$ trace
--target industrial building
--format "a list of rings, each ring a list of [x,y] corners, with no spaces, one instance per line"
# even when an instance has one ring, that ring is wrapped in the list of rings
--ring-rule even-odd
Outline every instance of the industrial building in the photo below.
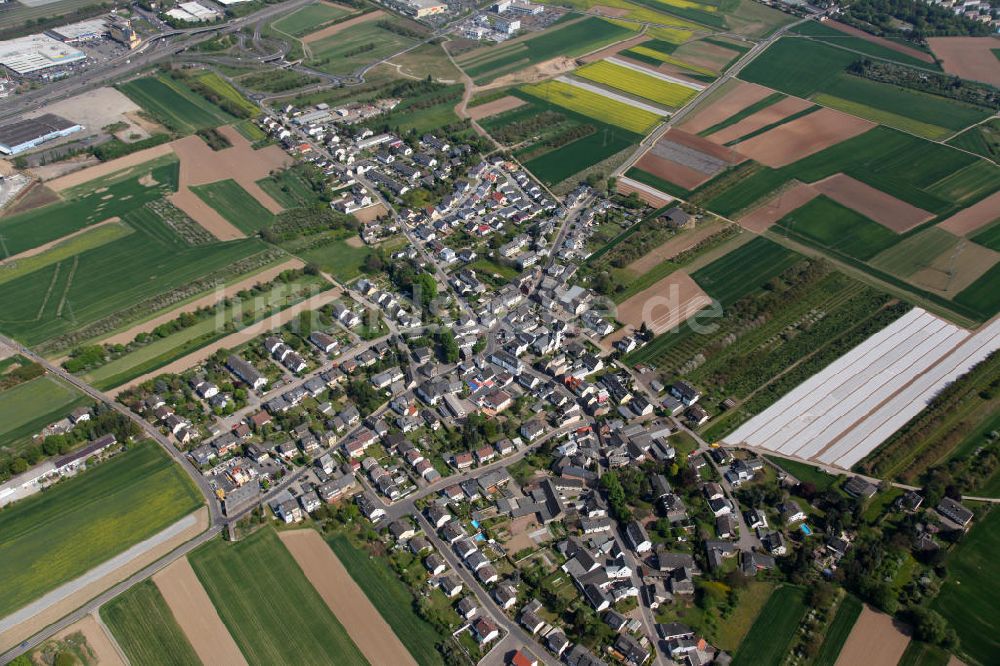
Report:
[[[0,64],[17,74],[24,75],[53,67],[65,65],[84,60],[87,56],[84,52],[45,34],[34,34],[27,36],[0,42]]]
[[[53,114],[45,114],[35,118],[26,119],[0,127],[0,153],[8,155],[15,155],[38,146],[48,141],[74,133],[83,129],[81,125],[72,122]]]
[[[188,2],[181,2],[174,8],[167,11],[166,15],[178,20],[188,22],[195,22],[212,21],[220,18],[220,13],[212,9],[210,9],[194,1]]]
[[[448,9],[448,5],[444,2],[436,0],[406,0],[402,4],[402,10],[406,13],[417,18],[421,18],[445,13]]]
[[[107,22],[103,19],[91,19],[53,28],[47,32],[50,36],[65,43],[76,43],[95,40],[105,37],[108,33],[108,27]]]

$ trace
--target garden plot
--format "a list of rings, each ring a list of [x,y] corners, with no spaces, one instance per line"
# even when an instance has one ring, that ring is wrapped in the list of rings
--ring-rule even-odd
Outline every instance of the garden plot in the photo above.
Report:
[[[971,337],[968,332],[916,308],[831,364],[725,438],[727,444],[743,443],[791,457],[816,460],[847,469],[873,450],[922,409],[937,392],[1000,346],[1000,322],[996,322]]]

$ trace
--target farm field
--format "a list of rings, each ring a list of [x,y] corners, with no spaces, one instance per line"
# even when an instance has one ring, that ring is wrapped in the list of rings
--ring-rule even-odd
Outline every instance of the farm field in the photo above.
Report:
[[[997,614],[993,612],[1000,582],[991,572],[995,562],[993,555],[1000,546],[1000,512],[993,510],[979,518],[969,534],[949,553],[947,561],[949,575],[932,607],[942,614],[955,629],[959,636],[962,653],[981,665],[991,663],[1000,649],[1000,639],[997,630]]]
[[[383,122],[400,131],[429,131],[459,121],[453,107],[461,100],[463,88],[461,83],[439,87],[421,95],[409,95],[391,112],[382,117]]]
[[[326,664],[331,654],[337,654],[339,664],[368,664],[272,529],[264,528],[236,543],[215,540],[194,551],[189,558],[198,577],[233,637],[250,663]]]
[[[150,162],[139,172],[122,177],[112,176],[94,183],[87,193],[75,196],[68,191],[66,200],[0,219],[0,234],[3,238],[3,248],[6,256],[10,257],[55,241],[68,235],[109,219],[124,216],[127,212],[176,190],[179,165],[176,159],[168,158]]]
[[[885,84],[846,73],[848,66],[858,59],[860,55],[824,43],[802,38],[784,37],[770,47],[739,74],[743,80],[761,84],[782,92],[814,100],[831,107],[931,139],[941,139],[990,116],[989,111],[953,100],[906,88]]]
[[[21,444],[30,441],[30,436],[45,426],[66,416],[75,408],[91,403],[90,399],[65,382],[53,376],[46,375],[24,382],[4,391],[0,392],[0,450],[9,450],[16,454],[23,448]]]
[[[777,244],[762,237],[758,237],[709,265],[695,272],[692,276],[698,284],[725,307],[758,288],[769,280],[800,260],[801,256]]]
[[[147,442],[138,445],[89,471],[60,483],[46,491],[21,501],[0,513],[0,529],[6,537],[0,544],[0,576],[5,582],[5,593],[0,603],[0,616],[5,615],[60,585],[79,576],[94,566],[150,537],[202,505],[202,498],[182,469],[155,444]],[[26,561],[35,563],[30,569],[23,566]]]
[[[820,195],[778,221],[773,229],[780,229],[780,233],[801,239],[808,243],[864,261],[869,259],[896,243],[899,239],[898,235],[875,222],[824,196]]]
[[[519,92],[515,99],[523,102],[514,109],[483,119],[480,123],[485,130],[503,143],[516,143],[524,140],[529,142],[516,150],[515,154],[535,176],[548,185],[556,184],[583,170],[632,147],[641,140],[642,136]],[[543,127],[538,127],[537,120],[544,113],[546,120]]]
[[[855,51],[878,58],[927,69],[940,69],[929,54],[886,40],[878,41],[870,35],[863,33],[867,38],[855,35],[817,21],[808,21],[791,28],[789,32],[799,35],[811,37],[822,42]],[[846,31],[856,30],[844,25]]]
[[[80,230],[44,246],[40,246],[21,254],[16,260],[0,264],[0,283],[6,282],[39,269],[64,260],[86,251],[114,241],[133,233],[132,228],[113,218],[112,219]]]
[[[770,598],[735,655],[733,663],[738,666],[777,666],[783,662],[791,642],[806,611],[805,602],[805,591],[801,588],[786,585],[777,588]]]
[[[736,610],[719,626],[717,645],[721,648],[731,653],[737,650],[772,595],[774,588],[774,584],[769,582],[754,581],[749,583],[746,589],[741,595]]]
[[[878,666],[889,666],[898,664],[910,641],[909,637],[891,616],[874,610],[865,605],[842,649],[837,663],[842,666],[859,663],[866,663]]]
[[[871,265],[903,278],[908,278],[932,265],[937,257],[954,249],[959,243],[959,237],[937,227],[931,227],[909,236],[872,258]]]
[[[234,180],[229,179],[203,185],[193,186],[190,189],[224,218],[245,233],[251,235],[270,225],[273,220],[273,214],[262,205]]]
[[[385,20],[400,26],[399,20],[386,17],[375,21],[366,21],[348,27],[334,35],[309,43],[309,48],[313,56],[306,61],[308,65],[322,71],[337,75],[347,75],[369,63],[388,57],[416,43],[415,38],[382,28],[379,24]]]
[[[848,593],[841,601],[833,618],[828,626],[818,653],[814,662],[814,666],[835,666],[837,659],[863,608],[861,602],[855,597]]]
[[[520,90],[533,97],[637,134],[645,134],[662,121],[661,117],[657,114],[573,85],[562,81],[551,80],[541,83],[523,86]]]
[[[974,242],[994,250],[1000,251],[1000,217],[997,221],[993,223],[988,227],[971,237]]]
[[[954,297],[955,302],[968,307],[980,313],[996,313],[1000,307],[1000,290],[998,286],[1000,282],[1000,262],[988,270],[977,280]]]
[[[180,82],[165,76],[151,76],[133,80],[119,85],[119,89],[145,110],[160,123],[177,132],[188,135],[200,129],[212,128],[231,123],[235,118],[192,91]]]
[[[317,195],[302,175],[294,167],[280,171],[272,176],[256,181],[258,186],[284,208],[288,209],[314,204],[318,199]]]
[[[898,666],[946,666],[950,660],[950,656],[948,652],[939,647],[918,641],[911,640],[900,660]]]
[[[574,75],[668,107],[680,108],[699,92],[693,87],[666,80],[606,60],[587,65],[575,71]]]
[[[294,37],[302,37],[331,23],[354,13],[353,9],[327,2],[320,1],[309,4],[287,15],[272,23],[273,28]]]
[[[968,129],[946,142],[950,145],[967,150],[983,156],[995,162],[1000,161],[1000,119],[990,119],[974,127]]]
[[[89,383],[103,390],[110,389],[165,365],[227,335],[249,323],[256,322],[271,314],[302,300],[312,292],[318,293],[329,286],[323,279],[305,277],[295,283],[278,282],[268,291],[245,301],[232,296],[233,305],[204,318],[193,325],[157,339],[84,374],[83,378]]]
[[[435,646],[442,638],[429,623],[415,613],[412,595],[395,573],[380,559],[369,557],[367,552],[352,543],[346,535],[336,535],[328,538],[327,542],[337,557],[408,650],[420,666],[439,666],[444,663]]]
[[[179,236],[151,209],[143,207],[125,214],[125,220],[136,232],[127,236],[0,285],[0,299],[8,306],[0,320],[2,330],[30,344],[37,344],[114,314],[153,296],[184,286],[210,273],[226,269],[238,262],[266,249],[262,242],[252,239],[190,246]]]
[[[159,666],[182,666],[199,663],[197,656],[157,588],[151,580],[145,580],[101,607],[100,615],[131,663]]]
[[[341,283],[346,283],[359,276],[365,261],[372,252],[372,248],[360,243],[360,238],[351,232],[333,231],[322,234],[319,238],[311,237],[301,240],[291,241],[283,245],[286,250],[302,259],[306,263],[315,263],[325,272],[329,273]]]
[[[779,454],[817,460],[847,470],[874,450],[923,409],[927,401],[947,384],[963,374],[1000,346],[1000,322],[992,323],[971,336],[968,332],[916,308],[873,335],[803,383],[727,437],[726,443],[756,445]],[[853,387],[848,398],[841,398],[844,385]]]
[[[520,41],[515,40],[504,44],[479,48],[459,56],[457,60],[460,67],[480,86],[501,76],[560,56],[572,58],[601,48],[609,44],[632,37],[634,33],[629,29],[596,17],[587,17],[581,20],[559,25]]]
[[[441,45],[433,44],[425,44],[394,58],[391,63],[400,65],[400,72],[423,79],[430,75],[434,80],[444,81],[458,81],[461,77],[461,72],[448,58]]]

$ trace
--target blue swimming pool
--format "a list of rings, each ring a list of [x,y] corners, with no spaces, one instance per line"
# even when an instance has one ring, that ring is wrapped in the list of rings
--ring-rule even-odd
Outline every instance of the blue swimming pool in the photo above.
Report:
[[[812,533],[811,529],[806,524],[802,524],[800,527],[801,531],[807,536],[811,535]]]

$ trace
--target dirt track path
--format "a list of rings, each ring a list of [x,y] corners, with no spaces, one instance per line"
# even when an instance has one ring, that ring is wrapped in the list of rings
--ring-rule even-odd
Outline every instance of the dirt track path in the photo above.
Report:
[[[330,548],[315,529],[300,530],[279,532],[279,537],[334,614],[345,628],[351,638],[371,664],[391,664],[395,666],[416,666],[416,662]]]
[[[247,661],[224,624],[186,557],[182,557],[153,576],[153,580],[181,628],[197,654],[205,664],[224,666],[245,666]]]

